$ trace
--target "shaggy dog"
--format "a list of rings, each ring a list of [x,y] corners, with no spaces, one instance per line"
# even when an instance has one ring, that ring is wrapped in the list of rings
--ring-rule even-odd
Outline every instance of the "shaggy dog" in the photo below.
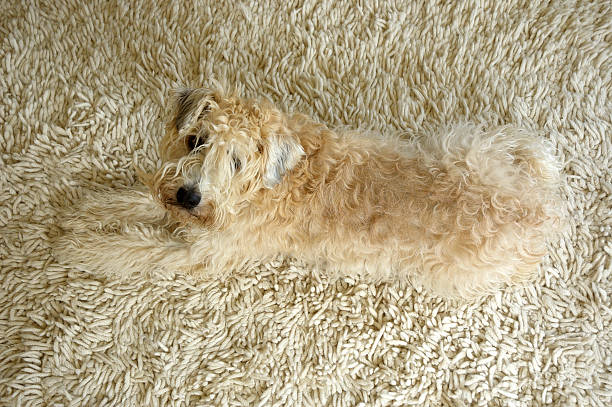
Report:
[[[280,255],[292,256],[342,275],[359,275],[377,281],[411,277],[443,296],[474,296],[533,275],[546,251],[546,240],[562,220],[558,194],[560,168],[550,146],[525,130],[505,126],[487,131],[468,124],[444,131],[435,137],[410,141],[358,132],[337,132],[301,114],[286,115],[268,103],[248,100],[205,89],[177,91],[174,116],[159,147],[163,165],[154,173],[141,176],[148,190],[104,191],[89,195],[62,223],[63,232],[54,245],[58,256],[107,273],[124,274],[153,267],[169,268],[216,278],[252,263],[270,260]]]

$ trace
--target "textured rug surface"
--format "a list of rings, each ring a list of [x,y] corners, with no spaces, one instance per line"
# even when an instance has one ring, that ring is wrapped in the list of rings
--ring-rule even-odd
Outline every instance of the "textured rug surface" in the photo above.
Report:
[[[612,260],[612,9],[609,1],[288,1],[190,1],[181,6],[171,1],[58,1],[2,2],[0,8],[0,406],[612,406]],[[282,261],[224,281],[200,282],[174,273],[119,281],[55,261],[48,244],[62,209],[96,186],[125,187],[137,183],[135,168],[153,169],[157,162],[156,145],[162,133],[171,88],[206,84],[215,79],[237,87],[244,96],[266,96],[285,109],[305,112],[328,124],[419,134],[459,121],[520,125],[539,132],[556,145],[568,181],[563,191],[572,221],[568,232],[555,242],[537,280],[525,287],[509,289],[471,305],[444,301],[406,285],[327,280],[322,273],[296,261]]]

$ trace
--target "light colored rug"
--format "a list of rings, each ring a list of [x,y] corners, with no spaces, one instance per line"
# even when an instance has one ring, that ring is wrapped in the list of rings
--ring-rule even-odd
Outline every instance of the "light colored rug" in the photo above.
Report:
[[[0,405],[29,406],[605,406],[612,405],[611,259],[612,253],[612,9],[609,1],[309,1],[276,2],[190,1],[181,6],[159,1],[94,2],[70,1],[2,2],[0,24]],[[510,289],[472,305],[449,303],[402,285],[371,285],[358,281],[329,282],[317,271],[295,262],[271,264],[243,277],[204,284],[175,274],[118,281],[55,262],[48,245],[59,210],[99,184],[116,187],[135,184],[135,167],[153,168],[170,90],[176,86],[207,84],[212,78],[237,86],[245,96],[266,95],[284,108],[308,113],[331,125],[347,125],[418,134],[465,119],[493,124],[512,123],[534,129],[555,143],[566,165],[567,185],[564,190],[574,225],[553,247],[538,280],[524,288]]]

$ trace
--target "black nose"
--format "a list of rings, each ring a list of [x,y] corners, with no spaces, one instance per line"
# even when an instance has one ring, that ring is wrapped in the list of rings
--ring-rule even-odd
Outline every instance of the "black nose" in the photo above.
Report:
[[[200,193],[195,190],[194,188],[190,188],[180,187],[176,194],[176,199],[179,205],[180,205],[186,209],[191,209],[195,207],[200,203],[201,197]]]

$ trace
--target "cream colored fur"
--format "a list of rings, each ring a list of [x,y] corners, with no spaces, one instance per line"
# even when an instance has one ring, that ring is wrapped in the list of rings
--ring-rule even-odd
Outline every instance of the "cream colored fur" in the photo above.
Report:
[[[287,1],[195,1],[191,2],[62,0],[58,1],[3,1],[0,23],[0,406],[170,407],[215,406],[304,407],[559,407],[612,406],[612,3],[608,0],[361,1],[347,0]],[[211,85],[210,78],[224,78],[244,96],[257,99],[266,94],[284,112],[300,111],[334,129],[351,126],[388,134],[399,132],[436,139],[436,128],[464,122],[517,125],[550,141],[563,164],[564,184],[560,190],[573,226],[552,242],[533,283],[507,288],[468,304],[456,304],[402,281],[374,283],[354,278],[331,279],[323,270],[295,260],[269,262],[223,278],[207,280],[161,268],[147,277],[123,270],[120,278],[86,270],[72,261],[58,262],[50,245],[70,207],[91,219],[84,230],[95,237],[102,229],[83,208],[100,206],[99,196],[131,209],[140,197],[135,167],[153,173],[161,164],[156,147],[162,138],[171,90],[182,85]],[[128,231],[142,243],[145,236],[164,235],[163,209],[157,221],[124,216],[116,220],[139,226]],[[110,250],[99,247],[101,261],[119,262]],[[141,197],[159,208],[145,188]],[[107,228],[106,237],[128,238]]]
[[[89,196],[62,225],[65,232],[55,245],[59,257],[99,270],[121,275],[146,270],[154,266],[188,272],[205,278],[222,277],[253,263],[271,260],[279,255],[296,257],[339,275],[360,275],[373,281],[412,278],[441,295],[471,297],[532,277],[546,251],[546,241],[564,220],[558,193],[561,169],[551,147],[538,136],[519,128],[508,126],[489,129],[467,124],[443,129],[434,137],[409,140],[357,131],[334,131],[301,114],[287,115],[266,102],[247,100],[217,91],[198,89],[178,92],[175,113],[159,150],[164,163],[154,174],[142,175],[154,200],[140,190],[118,191]],[[183,186],[194,187],[203,197],[196,208],[186,209],[177,202],[177,189]],[[199,145],[191,151],[189,145],[196,140]]]

